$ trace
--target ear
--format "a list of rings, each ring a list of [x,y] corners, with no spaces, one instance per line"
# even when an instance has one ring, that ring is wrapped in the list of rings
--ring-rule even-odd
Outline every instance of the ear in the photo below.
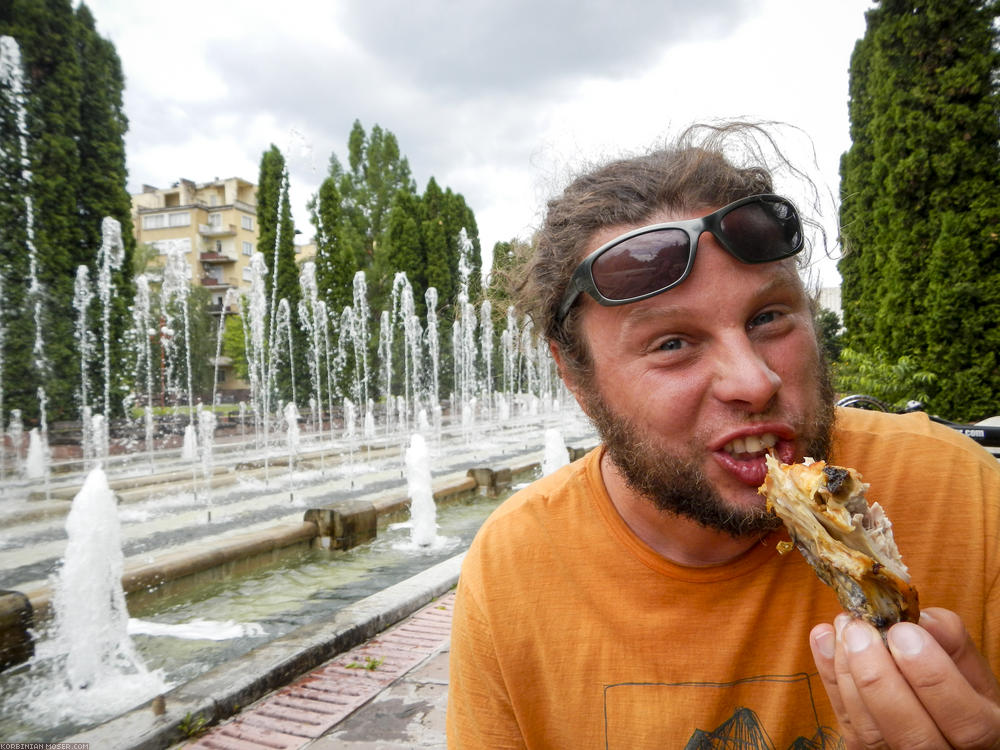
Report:
[[[585,404],[585,400],[581,398],[581,387],[568,373],[564,366],[561,351],[555,341],[550,340],[548,341],[550,352],[556,364],[560,378],[573,395],[582,409],[586,412]]]

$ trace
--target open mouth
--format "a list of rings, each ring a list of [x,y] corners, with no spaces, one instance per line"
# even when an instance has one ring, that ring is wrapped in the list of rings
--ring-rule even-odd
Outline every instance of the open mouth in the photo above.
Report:
[[[715,452],[715,458],[722,466],[742,483],[756,487],[762,483],[766,474],[765,456],[772,450],[786,464],[794,461],[795,447],[793,441],[780,437],[777,433],[765,432],[760,434],[741,435],[730,440]]]
[[[723,446],[723,450],[732,457],[751,457],[762,455],[775,446],[779,440],[778,436],[772,433],[765,433],[758,435],[751,435],[735,438]]]

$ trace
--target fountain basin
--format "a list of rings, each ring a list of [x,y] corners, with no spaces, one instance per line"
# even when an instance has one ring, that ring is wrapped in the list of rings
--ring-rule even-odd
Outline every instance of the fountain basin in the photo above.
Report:
[[[365,499],[344,499],[325,507],[305,510],[306,520],[283,524],[270,524],[266,529],[239,534],[227,533],[224,539],[212,537],[158,555],[150,562],[147,555],[134,556],[127,562],[123,582],[128,595],[128,608],[133,617],[147,617],[146,611],[162,621],[163,617],[156,614],[163,601],[188,596],[199,587],[222,585],[219,581],[274,565],[277,558],[299,555],[306,561],[310,552],[325,552],[337,549],[336,514],[362,506],[368,519],[374,518],[376,528],[369,531],[382,543],[383,533],[388,542],[393,522],[406,519],[409,514],[409,501],[400,482],[394,489],[382,489],[357,496]],[[508,457],[508,465],[467,469],[464,476],[456,472],[439,478],[434,487],[435,504],[443,507],[476,504],[480,496],[493,496],[511,486],[513,480],[527,472],[538,474],[542,459],[537,450]],[[191,618],[224,619],[233,617],[224,604],[209,606],[206,614],[177,616],[167,615],[168,621],[191,622]],[[30,591],[37,624],[42,623],[52,595],[43,587]],[[22,736],[28,739],[58,740],[68,733],[57,728],[53,732],[45,729],[42,736],[33,730]],[[231,648],[224,656],[227,663],[241,654],[255,643]],[[321,599],[338,599],[337,607],[352,599],[324,591],[313,595]],[[202,662],[201,651],[195,650],[187,661],[193,667]],[[269,627],[270,637],[285,632],[284,628]],[[323,578],[320,587],[333,587],[332,578]],[[390,584],[384,578],[371,592]],[[243,597],[249,601],[257,599],[258,594],[250,593]],[[175,689],[182,698],[186,682]],[[582,455],[590,445],[574,450]],[[236,621],[247,622],[246,618],[236,614]],[[188,716],[192,713],[186,708],[180,716]],[[330,519],[324,528],[323,515]],[[336,562],[338,571],[345,565]]]
[[[381,493],[361,499],[342,499],[323,507],[306,509],[302,522],[271,525],[264,530],[231,535],[208,545],[197,543],[150,556],[127,560],[121,583],[126,595],[145,595],[197,585],[204,576],[217,577],[250,570],[272,561],[276,554],[297,547],[320,546],[329,549],[346,549],[376,537],[378,528],[407,517],[410,498],[393,493]],[[0,658],[0,669],[26,660],[31,654],[29,629],[43,624],[50,612],[52,591],[48,583],[8,593],[10,614],[4,618],[0,612],[0,644],[7,644],[0,653],[9,653],[6,663]],[[433,495],[436,505],[447,505],[475,493],[491,495],[510,485],[512,478],[537,470],[540,464],[529,460],[513,466],[469,469],[466,477],[450,477],[436,484]]]
[[[166,748],[187,739],[184,729],[196,717],[207,726],[227,718],[271,691],[376,635],[451,589],[457,583],[463,552],[419,574],[342,609],[333,618],[302,627],[292,633],[212,670],[164,695],[161,714],[155,713],[151,702],[90,730],[69,737],[64,741],[86,743],[95,748]]]

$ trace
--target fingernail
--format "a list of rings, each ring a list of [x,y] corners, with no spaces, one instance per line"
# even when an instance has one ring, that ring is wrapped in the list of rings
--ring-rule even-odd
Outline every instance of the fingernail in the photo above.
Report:
[[[872,641],[872,637],[871,628],[858,620],[850,623],[845,627],[843,636],[846,649],[852,653],[858,653],[868,648]]]
[[[835,652],[835,638],[833,633],[827,630],[816,635],[814,639],[814,644],[820,655],[826,659],[832,659]]]
[[[908,656],[917,656],[924,648],[924,638],[919,628],[909,623],[899,623],[890,629],[887,637],[888,643],[893,652]]]
[[[840,638],[846,625],[852,621],[851,617],[845,614],[840,614],[835,617],[834,622],[835,631],[838,638]]]

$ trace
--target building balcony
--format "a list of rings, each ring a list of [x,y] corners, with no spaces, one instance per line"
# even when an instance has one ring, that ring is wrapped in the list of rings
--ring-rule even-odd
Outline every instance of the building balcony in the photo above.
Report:
[[[206,312],[214,316],[236,314],[240,313],[237,305],[233,304],[224,305],[221,303],[212,303],[206,306]]]
[[[215,278],[211,276],[203,276],[200,281],[201,286],[214,291],[223,291],[233,286],[233,285],[224,280]]]
[[[234,236],[237,232],[237,228],[235,224],[217,225],[199,224],[198,230],[200,235],[208,237]]]
[[[202,251],[200,254],[200,261],[204,264],[208,264],[212,265],[217,264],[228,264],[237,262],[237,258],[228,254],[214,251]]]

